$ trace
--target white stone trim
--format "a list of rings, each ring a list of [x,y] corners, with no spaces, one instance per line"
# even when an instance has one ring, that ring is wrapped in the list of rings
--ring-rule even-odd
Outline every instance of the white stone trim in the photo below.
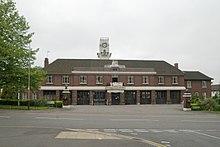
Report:
[[[126,90],[185,90],[187,89],[183,86],[123,86],[123,89]],[[109,87],[111,86],[68,86],[68,90],[110,90]],[[41,86],[40,90],[63,90],[66,88],[63,86]],[[118,90],[116,89],[111,89],[114,90]],[[117,89],[120,90],[122,89]]]
[[[123,75],[121,74],[136,75],[154,75],[157,73],[155,72],[128,72],[114,71],[72,71],[73,74],[118,74]]]

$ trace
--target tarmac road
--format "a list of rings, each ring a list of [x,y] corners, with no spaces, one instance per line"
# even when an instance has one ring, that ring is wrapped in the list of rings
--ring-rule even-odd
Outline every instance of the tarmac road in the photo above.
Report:
[[[158,146],[168,146],[183,147],[187,146],[200,147],[215,147],[220,146],[220,115],[203,112],[190,111],[186,112],[182,111],[182,105],[121,105],[119,106],[73,106],[69,109],[61,109],[37,111],[0,110],[0,147],[6,147],[21,146],[25,147],[34,146],[53,146],[57,147],[63,146],[92,147],[101,146],[127,147]]]

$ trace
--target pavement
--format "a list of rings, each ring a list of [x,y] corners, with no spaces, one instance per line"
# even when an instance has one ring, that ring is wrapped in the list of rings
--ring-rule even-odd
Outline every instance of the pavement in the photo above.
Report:
[[[100,146],[131,147],[135,146],[139,147],[146,146],[155,146],[160,147],[170,146],[181,147],[185,146],[202,147],[215,147],[220,146],[220,114],[215,114],[197,111],[188,111],[186,112],[182,110],[182,105],[121,105],[117,106],[72,106],[68,109],[59,109],[30,111],[24,110],[0,110],[0,146],[5,147],[22,146],[26,147],[31,146],[74,146],[91,147]]]

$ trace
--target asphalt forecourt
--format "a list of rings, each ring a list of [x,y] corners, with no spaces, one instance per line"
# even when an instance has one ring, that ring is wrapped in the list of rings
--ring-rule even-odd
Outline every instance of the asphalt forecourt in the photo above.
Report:
[[[180,146],[207,147],[205,146],[213,147],[220,146],[220,115],[210,113],[195,111],[190,111],[184,112],[181,105],[137,105],[133,106],[73,106],[69,109],[36,110],[27,111],[25,110],[0,110],[0,131],[5,133],[0,133],[0,138],[1,146],[17,146],[18,144],[22,146],[29,146],[37,144],[39,146],[90,146],[121,146],[136,146],[140,147],[145,146]]]

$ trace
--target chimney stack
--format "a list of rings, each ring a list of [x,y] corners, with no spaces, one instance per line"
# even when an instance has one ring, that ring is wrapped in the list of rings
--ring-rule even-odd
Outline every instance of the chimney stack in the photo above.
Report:
[[[179,69],[178,64],[179,63],[175,63],[174,66],[175,68]]]
[[[49,59],[47,58],[45,58],[44,63],[44,68],[48,66],[49,64]]]

